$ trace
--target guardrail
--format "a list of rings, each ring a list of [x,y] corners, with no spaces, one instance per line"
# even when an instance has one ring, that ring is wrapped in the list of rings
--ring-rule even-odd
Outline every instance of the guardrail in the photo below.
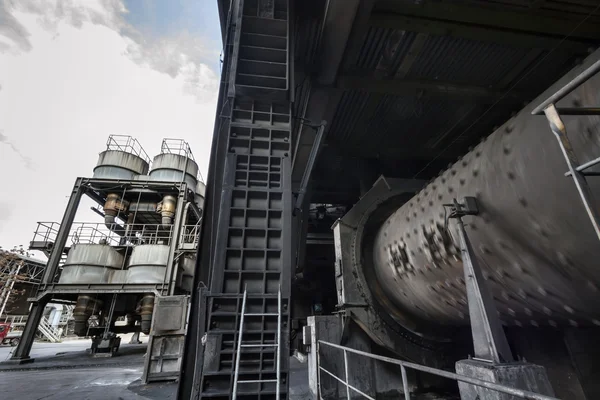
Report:
[[[449,379],[470,384],[506,394],[529,400],[559,400],[557,398],[486,381],[461,375],[446,371],[400,360],[388,357],[376,355],[324,341],[318,340],[317,360],[319,387],[319,396],[321,400],[321,370],[345,386],[346,390],[346,398],[351,400],[351,390],[367,399],[376,400],[359,389],[351,385],[348,381],[348,364],[347,353],[351,353],[363,356],[372,359],[400,366],[405,400],[410,400],[410,394],[406,372],[407,368],[427,373]],[[321,366],[320,357],[320,346],[323,345],[342,350],[344,363],[345,379],[342,379]]]
[[[150,158],[141,145],[138,140],[128,135],[109,135],[107,142],[107,150],[116,150],[126,152],[135,155],[141,158],[149,164],[151,162]]]
[[[127,245],[152,244],[170,244],[173,232],[173,225],[166,226],[159,224],[126,224],[124,227],[116,223],[111,224],[88,222],[75,222],[72,225],[68,236],[71,244],[85,243],[88,244],[107,244],[112,246]],[[54,243],[61,224],[54,222],[39,222],[31,243]]]
[[[193,225],[183,225],[181,231],[179,243],[180,246],[187,245],[193,245],[194,248],[197,248],[199,241],[200,232],[201,226],[201,221],[197,224]]]

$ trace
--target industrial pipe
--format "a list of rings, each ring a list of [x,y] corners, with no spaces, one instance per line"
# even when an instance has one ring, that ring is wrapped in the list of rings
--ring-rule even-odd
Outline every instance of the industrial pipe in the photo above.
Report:
[[[118,194],[113,193],[107,195],[106,201],[104,207],[104,214],[105,224],[107,228],[121,236],[125,235],[125,228],[120,225],[116,222],[116,216],[124,213],[128,210],[129,202],[122,199],[120,197]]]
[[[372,255],[372,264],[364,267],[373,269],[381,291],[379,295],[391,315],[411,316],[416,320],[436,325],[468,325],[468,309],[456,228],[451,224],[447,227],[443,205],[466,196],[476,196],[481,212],[480,216],[464,217],[467,231],[492,292],[503,323],[507,325],[568,325],[573,326],[600,325],[600,304],[597,300],[600,286],[600,245],[571,177],[563,176],[568,166],[545,117],[530,114],[539,101],[528,106],[421,190],[418,194],[395,211],[363,244]],[[581,164],[600,155],[600,116],[568,116],[563,118],[571,141]],[[574,91],[556,106],[600,105],[600,76],[596,75]],[[600,180],[590,177],[588,182],[596,199],[600,194]],[[546,92],[553,93],[574,77],[571,73]]]
[[[102,308],[103,302],[88,295],[82,295],[78,296],[76,305],[73,311],[74,325],[74,333],[78,336],[86,336],[88,331],[87,322],[92,314],[97,314]]]
[[[177,202],[176,197],[171,195],[165,195],[160,203],[158,203],[156,211],[161,214],[162,220],[162,226],[168,226],[172,224],[173,216],[174,218]]]
[[[153,310],[154,306],[154,294],[145,294],[140,301],[141,328],[141,332],[145,334],[149,334],[151,327]]]

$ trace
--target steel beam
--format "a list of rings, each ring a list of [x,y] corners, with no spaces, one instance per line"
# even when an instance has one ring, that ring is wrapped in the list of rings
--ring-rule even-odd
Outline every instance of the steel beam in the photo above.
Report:
[[[182,183],[179,194],[176,208],[172,235],[167,264],[166,274],[164,282],[169,282],[168,291],[168,295],[173,296],[176,285],[177,273],[175,254],[180,245],[179,241],[180,237],[181,229],[184,223],[184,211],[187,194],[187,184]]]
[[[378,0],[373,13],[376,19],[383,20],[384,13],[391,16],[395,14],[413,19],[418,23],[424,22],[418,18],[434,20],[436,24],[452,23],[467,26],[471,25],[502,31],[497,35],[529,34],[535,36],[561,39],[568,35],[571,42],[582,41],[594,42],[600,40],[600,33],[598,16],[585,19],[579,14],[573,14],[570,19],[568,13],[545,13],[539,10],[531,12],[521,12],[498,8],[485,7],[476,7],[458,4],[454,2],[440,3],[425,2],[419,5],[391,0]]]
[[[378,78],[354,75],[347,75],[339,78],[336,84],[337,88],[344,90],[357,90],[371,93],[375,93],[399,95],[414,95],[421,92],[425,92],[430,95],[450,96],[468,98],[514,101],[520,101],[534,97],[536,93],[528,93],[511,91],[507,93],[505,89],[495,89],[484,87],[466,85],[448,82],[423,80]]]
[[[344,54],[359,5],[361,0],[329,0],[327,4],[319,55],[317,59],[320,63],[317,81],[321,84],[330,84],[334,82]]]
[[[121,283],[105,284],[98,283],[96,284],[55,284],[48,287],[36,297],[31,300],[34,301],[41,301],[42,298],[48,295],[75,295],[93,293],[149,293],[160,294],[159,292],[164,290],[167,286],[167,283],[151,284],[119,284]]]
[[[19,343],[9,362],[21,364],[34,361],[29,356],[38,326],[43,315],[44,309],[48,301],[48,297],[43,297],[39,302],[33,303],[24,329]]]
[[[462,219],[463,215],[455,199],[456,220],[458,227],[462,260],[463,261],[464,275],[471,326],[475,357],[494,363],[512,362],[514,360],[495,305],[491,292],[488,287],[466,232]]]
[[[324,132],[326,125],[326,121],[322,121],[318,127],[316,137],[312,147],[310,153],[304,172],[298,193],[295,205],[294,210],[301,210],[302,208],[304,199],[307,189],[318,154],[320,150],[323,139]]]
[[[69,236],[71,226],[73,222],[81,199],[87,188],[83,184],[83,178],[77,178],[62,219],[61,223],[52,252],[49,258],[40,289],[43,290],[44,286],[52,283],[56,274],[61,258],[63,250]]]
[[[569,39],[565,39],[541,36],[529,33],[507,31],[492,27],[478,25],[474,26],[462,24],[454,21],[432,19],[410,15],[396,14],[388,12],[377,11],[372,14],[369,23],[373,26],[382,28],[402,30],[430,35],[443,36],[488,42],[513,47],[531,49],[553,49],[560,45],[565,50],[575,53],[587,54],[593,43],[589,41],[580,41]]]

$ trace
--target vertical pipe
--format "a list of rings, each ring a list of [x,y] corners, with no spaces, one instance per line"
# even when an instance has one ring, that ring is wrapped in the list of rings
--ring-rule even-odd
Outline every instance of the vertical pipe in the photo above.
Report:
[[[174,220],[171,229],[171,235],[170,246],[167,265],[167,269],[165,272],[165,278],[163,281],[163,286],[166,282],[168,285],[167,290],[163,289],[163,294],[173,295],[175,290],[176,278],[175,254],[179,245],[178,241],[183,223],[183,212],[187,195],[187,185],[184,181],[180,186]]]
[[[407,378],[405,366],[401,365],[401,372],[403,384],[403,388],[405,400],[410,400],[410,395]]]
[[[277,341],[277,359],[276,382],[276,400],[280,400],[280,376],[281,364],[280,366],[281,360],[281,332],[282,328],[281,324],[282,320],[282,313],[281,286],[279,286],[278,295],[278,318]]]
[[[318,340],[315,340],[317,364],[316,368],[317,372],[317,384],[318,392],[317,394],[320,400],[322,398],[321,393],[322,393],[321,382],[321,377],[320,356],[320,344]],[[313,335],[317,335],[314,331],[310,334]],[[312,339],[311,342],[312,344]]]
[[[349,379],[349,371],[347,357],[347,352],[344,348],[343,352],[344,356],[345,380],[345,382],[347,399],[350,400],[350,396]]]
[[[245,289],[244,291],[241,314],[240,321],[240,326],[238,335],[238,339],[236,355],[236,362],[234,376],[233,392],[232,396],[232,400],[236,400],[237,396],[237,390],[239,371],[241,351],[243,328],[244,317],[246,302],[247,293]]]

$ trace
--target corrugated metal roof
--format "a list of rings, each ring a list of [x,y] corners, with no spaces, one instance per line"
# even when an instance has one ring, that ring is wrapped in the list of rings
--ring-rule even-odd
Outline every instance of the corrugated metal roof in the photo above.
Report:
[[[582,45],[577,49],[570,48],[568,41],[562,44],[560,35],[547,30],[540,34],[523,26],[524,36],[544,38],[530,47],[517,42],[519,29],[515,28],[510,39],[494,41],[510,24],[505,12],[503,23],[493,28],[493,21],[478,22],[474,11],[466,18],[447,19],[462,27],[448,33],[429,27],[418,27],[419,33],[401,29],[392,24],[373,23],[360,30],[362,37],[345,48],[352,48],[339,75],[348,78],[370,77],[362,90],[354,89],[362,85],[337,86],[354,88],[344,92],[328,125],[326,143],[342,156],[327,161],[327,174],[318,177],[334,187],[342,185],[334,176],[348,171],[354,164],[353,157],[364,158],[388,167],[397,177],[404,172],[393,168],[415,165],[425,159],[425,164],[442,152],[452,154],[453,159],[505,121],[574,65],[576,57],[581,57],[587,45],[594,43],[588,27],[587,36],[570,39]],[[495,11],[516,11],[535,22],[536,15],[566,18],[572,23],[583,19],[599,4],[596,0],[429,0],[422,3],[428,11],[423,18],[434,21],[443,17],[435,13],[438,3],[447,7],[457,4],[481,9],[487,16],[493,16]],[[306,26],[298,31],[295,57],[305,65],[312,64],[310,42],[316,42],[317,21],[302,21]],[[387,6],[402,15],[402,3],[418,16],[418,3],[413,0],[375,1],[374,13],[384,14]],[[418,83],[425,82],[425,89],[408,94],[396,83],[386,94],[380,79],[400,79]],[[435,89],[435,82],[474,89],[473,93],[489,90],[489,97],[457,93],[447,94]],[[480,39],[472,34],[463,34],[463,26],[497,31]],[[439,165],[433,164],[421,177],[434,172]],[[324,151],[322,157],[334,157],[332,151]],[[451,159],[449,155],[438,160],[445,164]],[[553,40],[562,45],[551,51]],[[600,16],[592,16],[586,22],[600,20]],[[501,96],[503,92],[511,90],[511,96]],[[413,27],[401,21],[397,26]],[[403,155],[396,154],[394,150],[404,150]],[[412,158],[411,150],[420,155]],[[540,19],[535,27],[540,29]],[[408,11],[405,18],[411,18]]]
[[[512,48],[492,43],[472,40],[440,36],[434,36],[427,39],[422,50],[409,71],[407,78],[439,80],[446,82],[465,83],[485,87],[496,87],[505,75],[514,69],[519,60],[525,57],[532,50],[520,48]]]
[[[508,91],[522,91],[530,94],[531,98],[523,98],[519,101],[483,102],[479,99],[465,97],[423,96],[414,96],[370,93],[357,90],[346,91],[341,98],[329,130],[329,139],[346,147],[359,149],[365,156],[378,154],[381,148],[429,148],[433,152],[446,146],[453,141],[455,146],[471,142],[474,138],[490,133],[493,126],[498,124],[565,72],[573,61],[563,50],[550,52],[538,49],[514,48],[494,43],[444,36],[431,36],[426,39],[404,79],[415,80],[435,81]],[[352,71],[368,76],[393,77],[407,55],[416,37],[415,32],[403,32],[390,29],[371,27],[366,34],[360,54],[355,65],[351,66]],[[461,134],[460,140],[452,139]],[[382,66],[388,66],[384,72]]]

